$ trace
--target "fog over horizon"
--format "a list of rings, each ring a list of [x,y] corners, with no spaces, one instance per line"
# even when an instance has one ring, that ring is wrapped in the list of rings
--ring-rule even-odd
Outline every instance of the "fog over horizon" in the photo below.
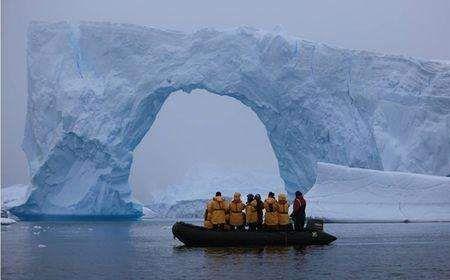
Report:
[[[43,0],[39,1],[25,0],[2,0],[2,147],[1,187],[29,181],[27,163],[21,147],[24,131],[27,90],[26,61],[26,40],[27,28],[30,21],[104,21],[151,26],[190,32],[202,27],[233,28],[243,25],[268,30],[281,26],[286,34],[345,48],[366,50],[392,54],[402,54],[421,58],[450,61],[450,22],[448,18],[450,11],[450,1],[438,0],[432,2],[399,0],[394,2],[386,0],[369,2],[356,0],[346,1],[285,1],[278,3],[271,1],[229,1],[225,2],[199,1],[113,1],[101,0],[93,1]],[[277,162],[263,126],[254,113],[236,100],[199,91],[189,94],[179,92],[172,94],[164,105],[153,126],[135,152],[131,182],[140,187],[140,196],[148,197],[151,191],[179,181],[187,170],[196,164],[208,163],[226,167],[245,167],[262,170],[276,175],[278,171]]]

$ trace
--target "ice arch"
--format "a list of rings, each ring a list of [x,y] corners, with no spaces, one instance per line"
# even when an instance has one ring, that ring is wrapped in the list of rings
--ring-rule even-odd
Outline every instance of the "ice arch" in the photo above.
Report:
[[[196,90],[191,93],[177,92],[171,94],[163,105],[150,129],[133,152],[133,161],[129,181],[135,198],[144,204],[161,203],[170,203],[177,200],[202,199],[209,197],[219,189],[227,196],[231,196],[237,190],[244,194],[251,192],[266,193],[271,190],[277,192],[285,187],[279,175],[278,164],[264,126],[253,112],[234,98],[220,96],[201,90]]]
[[[174,91],[199,89],[236,98],[254,111],[265,126],[279,164],[280,174],[289,192],[297,188],[308,189],[315,180],[315,162],[319,161],[376,169],[408,170],[423,173],[447,174],[450,167],[449,158],[450,64],[334,48],[321,44],[247,28],[224,31],[204,29],[189,34],[152,28],[104,23],[88,23],[72,24],[63,23],[34,23],[30,25],[28,37],[28,105],[26,129],[23,147],[28,158],[34,190],[26,203],[14,210],[18,215],[93,215],[138,216],[142,209],[132,201],[128,179],[132,159],[131,152],[149,129],[166,98]]]

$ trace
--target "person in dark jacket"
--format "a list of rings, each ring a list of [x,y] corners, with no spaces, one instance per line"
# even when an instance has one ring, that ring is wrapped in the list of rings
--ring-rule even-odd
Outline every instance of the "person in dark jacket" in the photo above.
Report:
[[[257,218],[256,230],[261,230],[263,226],[263,214],[264,204],[261,198],[260,194],[256,194],[254,198],[255,198],[256,202]]]
[[[295,198],[293,206],[293,211],[291,214],[291,218],[293,219],[294,223],[294,227],[295,231],[303,231],[304,226],[306,217],[305,211],[306,209],[306,202],[301,192],[296,190],[295,194]]]

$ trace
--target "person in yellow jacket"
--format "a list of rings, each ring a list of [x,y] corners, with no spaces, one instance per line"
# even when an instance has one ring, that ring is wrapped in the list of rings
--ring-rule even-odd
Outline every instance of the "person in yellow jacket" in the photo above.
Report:
[[[276,230],[278,227],[278,204],[275,198],[275,194],[273,192],[269,192],[267,199],[264,201],[265,217],[265,227],[270,230]]]
[[[257,206],[257,202],[254,198],[253,194],[248,194],[247,197],[247,201],[245,209],[246,217],[246,223],[248,226],[250,231],[252,231],[256,230],[257,225],[258,221]]]
[[[244,210],[245,206],[243,202],[241,200],[241,194],[237,192],[235,194],[234,192],[233,200],[229,203],[229,207],[228,208],[230,217],[229,218],[229,224],[232,230],[237,230],[235,229],[243,230],[245,225],[245,216],[243,212],[242,211]]]
[[[287,196],[284,194],[279,194],[278,197],[278,212],[277,210],[278,217],[278,221],[279,229],[288,230],[288,229],[292,229],[292,226],[289,219],[289,213],[288,215],[289,208],[289,204],[287,200]]]
[[[207,212],[211,214],[211,222],[213,226],[213,229],[223,229],[225,228],[226,220],[226,216],[228,208],[228,204],[227,203],[222,197],[220,192],[216,192],[216,194],[214,198],[208,203],[207,208]]]

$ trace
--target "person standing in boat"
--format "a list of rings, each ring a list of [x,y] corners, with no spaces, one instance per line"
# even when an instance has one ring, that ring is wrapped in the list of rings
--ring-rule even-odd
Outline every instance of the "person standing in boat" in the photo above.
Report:
[[[253,194],[248,194],[247,197],[247,201],[245,210],[246,216],[246,223],[248,226],[250,231],[255,231],[257,226],[258,220],[257,206],[257,202],[254,198]]]
[[[289,207],[289,203],[288,203],[286,194],[279,194],[278,197],[278,213],[277,211],[279,229],[282,230],[292,230],[292,226],[289,220],[289,213],[288,215]]]
[[[209,202],[207,208],[207,212],[211,214],[211,222],[213,226],[213,229],[220,230],[218,229],[222,230],[225,228],[226,220],[226,213],[228,209],[228,205],[226,201],[222,198],[221,193],[222,192],[216,192],[216,194],[214,198]]]
[[[256,204],[257,218],[257,223],[256,228],[257,230],[261,230],[263,226],[263,217],[264,203],[262,202],[260,194],[256,194],[255,197]]]
[[[264,201],[265,217],[265,227],[270,230],[277,230],[278,228],[278,204],[275,198],[275,194],[273,192],[269,192],[267,199]]]
[[[228,208],[230,217],[229,218],[229,224],[232,230],[243,230],[245,225],[245,215],[242,211],[244,210],[245,206],[243,202],[241,200],[241,194],[237,192],[235,194],[234,192],[233,200],[229,203],[229,207]]]
[[[301,192],[296,190],[295,194],[295,198],[293,206],[293,211],[291,214],[291,216],[294,222],[294,229],[297,231],[303,231],[304,226],[306,217],[305,211],[306,209],[306,202]]]

